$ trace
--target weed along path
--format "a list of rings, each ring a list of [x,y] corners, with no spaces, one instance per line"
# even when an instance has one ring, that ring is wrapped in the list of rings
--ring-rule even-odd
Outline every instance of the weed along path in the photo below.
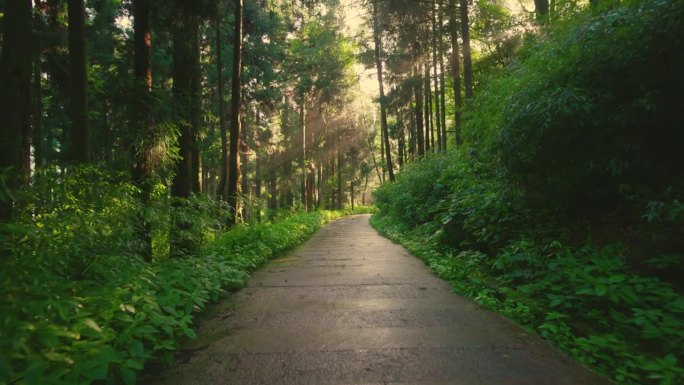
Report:
[[[608,381],[572,361],[546,343],[498,315],[482,309],[470,300],[452,294],[449,285],[433,275],[425,265],[402,248],[377,234],[368,223],[369,215],[359,215],[338,220],[328,224],[303,245],[255,272],[246,287],[217,305],[201,320],[197,339],[184,348],[172,367],[157,374],[152,382],[165,385],[198,384],[425,384],[604,384]]]

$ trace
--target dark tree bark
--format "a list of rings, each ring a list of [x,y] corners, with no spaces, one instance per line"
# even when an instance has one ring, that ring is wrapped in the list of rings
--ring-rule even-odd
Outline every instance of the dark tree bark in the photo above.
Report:
[[[90,159],[90,131],[88,123],[87,84],[87,73],[85,47],[85,7],[84,0],[68,0],[68,18],[69,64],[69,83],[71,128],[68,160],[75,163],[88,163]]]
[[[6,3],[3,22],[4,26],[2,52],[0,56],[0,99],[0,116],[2,120],[0,132],[0,172],[7,171],[4,182],[6,188],[10,191],[20,186],[22,179],[22,147],[24,128],[29,123],[30,107],[26,102],[30,97],[32,61],[33,48],[31,0],[13,0]],[[0,222],[10,221],[12,217],[12,197],[4,187],[0,193]],[[4,256],[9,252],[0,246],[0,255]]]
[[[463,46],[463,60],[464,80],[466,105],[469,109],[472,106],[473,92],[473,78],[472,65],[470,41],[469,29],[468,0],[460,0],[460,23]]]
[[[234,13],[235,17],[235,24],[233,48],[233,66],[232,79],[231,112],[230,147],[229,167],[228,190],[228,203],[229,207],[228,220],[228,226],[234,225],[237,219],[238,183],[239,171],[238,158],[240,131],[240,118],[241,84],[242,35],[243,15],[243,0],[236,0]]]
[[[32,121],[33,125],[32,136],[32,143],[34,150],[34,159],[36,167],[42,167],[46,164],[44,132],[43,131],[43,114],[42,91],[41,77],[42,73],[42,54],[40,37],[34,38],[34,58],[33,81],[33,88],[32,92],[33,106]],[[44,29],[40,11],[34,12],[34,30],[39,37]],[[41,10],[42,4],[42,0],[35,0],[34,3],[36,9]]]
[[[305,210],[307,209],[307,146],[306,113],[305,98],[302,96],[299,107],[299,117],[300,139],[301,141],[299,165],[301,174],[300,187],[301,199],[301,203]]]
[[[134,32],[134,74],[136,81],[134,93],[135,97],[131,107],[131,120],[138,137],[132,148],[133,156],[132,178],[135,185],[139,188],[141,200],[144,206],[149,206],[152,189],[153,167],[151,163],[151,144],[148,138],[155,136],[151,116],[152,68],[151,33],[150,22],[150,5],[149,0],[133,0]],[[152,261],[152,247],[151,224],[144,214],[139,219],[139,230],[141,245],[141,254],[145,260]]]
[[[433,6],[432,19],[432,64],[434,84],[434,96],[435,121],[436,133],[433,132],[433,138],[432,142],[433,148],[435,143],[434,136],[436,135],[437,139],[436,142],[438,151],[442,151],[442,117],[443,113],[441,110],[442,103],[441,105],[442,96],[440,92],[439,81],[439,75],[437,71],[438,55],[442,55],[438,47],[438,34],[439,36],[439,41],[441,44],[441,30],[438,30],[437,23],[437,6],[436,2]]]
[[[190,35],[192,28],[191,16],[183,14],[180,18],[174,31],[173,66],[172,72],[173,82],[173,102],[176,115],[176,121],[179,126],[180,135],[178,140],[179,150],[179,158],[176,163],[172,187],[172,195],[179,198],[188,198],[192,190],[191,174],[192,170],[191,148],[192,144],[192,130],[191,119],[189,112],[191,108],[192,58],[192,44]]]
[[[433,122],[432,115],[432,93],[430,85],[430,75],[429,54],[423,67],[424,72],[423,76],[424,86],[424,111],[425,127],[424,138],[425,154],[430,153],[431,143],[431,134]]]
[[[538,23],[545,23],[548,21],[549,9],[549,0],[534,0],[535,6],[535,13],[536,19]]]
[[[398,124],[398,131],[399,131],[398,135],[399,139],[398,140],[398,160],[399,168],[402,169],[405,163],[406,154],[405,143],[405,130],[403,118],[403,112],[400,108],[397,112]]]
[[[257,204],[256,206],[257,208],[255,212],[255,218],[257,221],[261,221],[261,216],[262,206],[261,202],[262,194],[262,165],[261,142],[260,113],[257,109],[256,114],[256,124],[254,128],[254,136],[256,145],[255,148],[255,197]]]
[[[228,167],[228,143],[227,128],[224,103],[225,85],[223,74],[222,47],[221,20],[221,0],[217,0],[216,29],[216,60],[218,79],[218,102],[219,118],[221,141],[221,163],[218,189],[217,195],[225,200],[227,191]]]
[[[449,25],[452,51],[451,58],[451,69],[453,81],[454,103],[454,124],[456,145],[462,144],[461,125],[461,117],[462,99],[461,90],[460,67],[460,59],[458,41],[458,27],[456,19],[456,0],[450,0]]]
[[[375,58],[380,96],[381,128],[383,133],[385,159],[390,182],[394,182],[395,179],[391,157],[391,151],[388,132],[387,114],[383,80],[382,55],[382,42],[380,25],[377,7],[377,3],[373,1],[373,22],[374,26],[373,31],[375,47]]]
[[[178,139],[179,157],[175,165],[175,173],[171,188],[171,193],[174,198],[173,204],[175,208],[183,208],[187,203],[186,199],[192,194],[192,145],[193,139],[191,110],[192,100],[191,95],[193,70],[192,66],[193,54],[192,36],[194,15],[183,12],[177,21],[173,39],[173,66],[172,70],[173,84],[172,90],[176,124],[179,126],[180,135]],[[175,218],[171,233],[171,244],[170,253],[172,257],[181,257],[191,254],[195,249],[195,243],[188,234],[191,224],[183,216]]]
[[[191,139],[191,188],[193,193],[200,193],[202,189],[200,178],[201,169],[200,144],[201,121],[202,115],[201,86],[200,41],[199,20],[197,16],[192,18],[190,35],[191,41],[191,74],[190,103]]]
[[[424,154],[424,148],[425,150],[423,131],[424,126],[423,115],[423,97],[422,86],[423,84],[421,72],[419,67],[416,67],[415,73],[418,78],[415,85],[414,89],[415,107],[416,137],[417,155],[420,159]]]
[[[243,222],[249,222],[249,211],[251,204],[246,199],[249,195],[249,182],[247,176],[248,158],[249,146],[247,145],[248,141],[248,137],[249,127],[246,123],[244,117],[241,120],[241,126],[240,157],[239,165],[240,167],[240,192],[243,197],[241,207],[242,218]]]
[[[445,152],[447,149],[447,136],[446,113],[445,90],[445,77],[444,54],[444,44],[443,40],[444,32],[443,13],[443,9],[441,6],[438,16],[438,28],[439,32],[438,43],[438,48],[439,66],[440,70],[439,79],[440,108],[441,112],[441,125],[442,129],[441,134],[441,150]]]
[[[277,186],[277,165],[278,165],[276,152],[269,155],[269,168],[268,172],[269,176],[268,184],[269,196],[268,204],[269,212],[269,220],[273,221],[275,217],[275,213],[278,207],[277,202],[277,195],[278,191]]]
[[[192,134],[191,139],[191,188],[193,193],[199,193],[203,191],[202,181],[201,177],[203,165],[202,166],[200,136],[202,129],[202,100],[201,67],[200,32],[200,16],[196,14],[191,19],[192,21],[190,25],[191,29],[190,33],[191,45],[191,72],[190,95],[190,114],[191,130]]]

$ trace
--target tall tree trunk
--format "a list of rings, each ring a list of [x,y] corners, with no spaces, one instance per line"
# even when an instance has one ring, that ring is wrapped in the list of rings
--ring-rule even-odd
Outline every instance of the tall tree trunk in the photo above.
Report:
[[[191,186],[193,194],[201,192],[200,174],[201,170],[200,145],[201,120],[202,116],[201,83],[200,44],[199,18],[197,16],[192,18],[190,35],[191,41],[191,72],[190,107],[191,137]]]
[[[269,155],[269,195],[269,220],[273,221],[275,217],[275,213],[278,207],[277,202],[277,165],[278,165],[276,152]]]
[[[434,119],[432,119],[432,94],[430,84],[430,76],[429,53],[423,66],[424,74],[423,78],[424,82],[424,109],[425,129],[424,138],[425,150],[425,154],[428,154],[430,152],[431,144],[431,133],[433,126]]]
[[[470,41],[469,28],[468,0],[460,0],[460,23],[463,46],[463,58],[464,80],[466,104],[467,108],[472,107],[473,91],[473,78],[472,65]]]
[[[454,103],[454,122],[455,138],[457,146],[462,144],[461,125],[461,115],[462,101],[461,90],[460,67],[460,59],[458,41],[458,27],[456,19],[456,0],[450,0],[449,25],[452,51],[451,58],[451,69],[453,81]]]
[[[232,79],[231,112],[230,147],[228,190],[228,203],[229,207],[228,220],[228,226],[235,225],[237,218],[237,211],[238,194],[237,187],[239,174],[238,159],[240,128],[240,118],[241,84],[242,35],[243,15],[243,0],[235,0],[235,23],[233,49],[233,66]]]
[[[33,106],[32,123],[33,121],[32,142],[34,150],[34,161],[36,167],[42,167],[46,164],[44,132],[43,131],[43,114],[42,91],[42,57],[41,38],[39,37],[43,32],[44,28],[41,16],[42,0],[34,0],[34,6],[38,11],[34,12],[34,29],[37,36],[34,40],[34,57],[33,88],[32,92]]]
[[[374,26],[373,31],[375,47],[375,58],[380,97],[381,127],[383,134],[385,156],[390,183],[395,181],[391,156],[391,151],[388,132],[387,114],[383,80],[382,57],[382,41],[379,17],[377,7],[377,2],[373,2],[373,22]]]
[[[87,85],[87,73],[85,47],[85,7],[84,0],[68,0],[68,7],[69,75],[70,113],[71,125],[69,155],[68,160],[77,163],[88,163],[90,159],[90,132],[88,124]]]
[[[438,35],[440,44],[441,42],[441,30],[438,30],[437,23],[437,3],[433,4],[432,21],[432,64],[434,84],[434,99],[436,135],[437,137],[436,143],[438,152],[442,150],[442,119],[443,111],[440,110],[442,97],[439,86],[439,75],[437,71],[437,57],[441,53],[438,47]],[[435,133],[433,133],[433,148],[434,146],[434,137]]]
[[[418,79],[414,88],[415,108],[416,135],[417,157],[422,158],[424,154],[424,148],[425,150],[423,131],[424,126],[423,115],[423,95],[422,88],[423,84],[421,70],[419,65],[416,65],[415,73]]]
[[[398,126],[398,160],[399,168],[402,169],[405,163],[406,150],[405,149],[405,130],[403,118],[403,112],[400,108],[397,112]]]
[[[254,127],[255,149],[255,195],[256,203],[255,218],[257,221],[261,221],[261,217],[262,205],[261,201],[262,195],[262,164],[261,141],[260,113],[258,109],[256,112],[256,123]]]
[[[301,152],[299,161],[301,176],[300,186],[301,190],[301,203],[305,210],[307,210],[307,145],[306,122],[306,114],[305,99],[303,96],[299,106],[299,121],[301,145]]]
[[[45,143],[43,129],[43,111],[41,78],[42,72],[41,63],[42,65],[41,51],[38,39],[36,39],[35,43],[37,47],[35,48],[34,65],[33,88],[32,92],[33,104],[32,123],[33,121],[32,139],[32,143],[34,151],[34,161],[36,167],[42,167],[46,165],[45,148]]]
[[[441,141],[442,145],[441,150],[446,152],[447,148],[447,135],[446,112],[445,89],[445,77],[444,54],[444,44],[443,40],[444,32],[443,14],[444,10],[443,6],[442,6],[438,15],[438,52],[440,73],[439,77],[440,81],[439,88],[440,99],[441,121],[442,133],[441,131],[442,139]]]
[[[343,158],[343,154],[340,148],[340,141],[338,136],[337,155],[337,209],[340,210],[343,208],[342,175]]]
[[[194,15],[182,14],[174,31],[173,67],[172,71],[173,83],[173,104],[176,115],[175,119],[180,128],[180,136],[178,140],[179,150],[179,157],[175,165],[175,173],[172,184],[171,191],[172,196],[179,199],[174,200],[174,207],[180,208],[186,203],[184,199],[188,198],[192,191],[192,118],[190,114],[192,102],[191,98],[192,78],[192,19]],[[194,243],[187,233],[190,229],[190,224],[186,219],[179,217],[174,222],[171,234],[171,255],[176,258],[190,254],[195,248]]]
[[[248,141],[248,137],[249,127],[246,123],[243,116],[241,119],[241,130],[240,153],[240,160],[239,165],[240,169],[240,195],[242,196],[241,203],[242,218],[243,222],[250,222],[249,214],[251,203],[246,199],[249,195],[249,182],[247,176],[249,146],[247,145]]]
[[[2,127],[0,131],[0,173],[8,170],[4,180],[5,185],[10,191],[18,187],[21,183],[22,159],[21,147],[24,128],[30,115],[30,111],[25,111],[27,98],[30,98],[32,47],[33,40],[32,31],[32,13],[30,0],[12,0],[6,2],[3,21],[4,27],[2,51],[0,55],[0,108],[0,117],[2,117]],[[10,221],[12,217],[12,197],[4,188],[0,193],[0,223]],[[5,256],[9,253],[0,243],[0,256]]]
[[[224,97],[225,91],[225,83],[223,75],[222,47],[221,18],[222,13],[221,6],[222,0],[217,0],[216,28],[216,60],[218,79],[218,106],[221,141],[221,163],[219,181],[217,192],[218,196],[225,200],[226,199],[228,172],[228,145],[227,128],[225,112],[225,101]]]
[[[130,109],[132,125],[135,127],[137,139],[132,148],[133,157],[132,180],[140,191],[140,199],[145,207],[149,206],[152,189],[152,179],[153,173],[151,161],[151,152],[152,144],[149,138],[154,137],[153,125],[151,117],[152,67],[151,35],[150,22],[150,0],[133,0],[134,32],[134,74],[136,82],[134,92],[134,99]],[[152,230],[150,221],[145,214],[141,213],[138,218],[139,232],[141,247],[140,254],[147,261],[152,261]]]

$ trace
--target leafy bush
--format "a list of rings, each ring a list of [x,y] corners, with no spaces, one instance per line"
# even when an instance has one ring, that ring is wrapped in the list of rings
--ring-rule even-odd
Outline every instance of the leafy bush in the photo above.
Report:
[[[49,185],[37,177],[34,193],[22,196],[27,203],[18,221],[2,229],[14,254],[0,262],[0,384],[89,384],[95,381],[132,384],[146,361],[152,359],[171,360],[173,351],[182,337],[193,337],[192,323],[193,314],[228,290],[241,286],[252,270],[268,259],[302,242],[326,221],[342,216],[343,212],[316,212],[295,214],[273,223],[240,226],[223,233],[212,212],[221,208],[209,198],[192,198],[179,215],[187,215],[189,231],[198,243],[198,253],[168,260],[160,237],[168,237],[168,204],[163,197],[158,197],[146,214],[154,224],[156,261],[148,264],[135,254],[135,236],[129,224],[140,215],[134,187],[94,168],[83,168],[60,177],[51,173],[46,180],[56,181]]]
[[[681,188],[684,174],[680,143],[684,142],[684,119],[679,112],[684,76],[677,68],[684,68],[684,44],[680,36],[684,35],[684,8],[679,1],[662,0],[658,1],[628,1],[625,5],[600,13],[589,13],[555,29],[528,46],[518,64],[511,67],[509,74],[488,91],[506,102],[496,104],[496,113],[502,117],[496,147],[501,159],[501,164],[511,178],[524,185],[529,201],[545,207],[556,206],[568,213],[598,214],[608,212],[625,201],[622,191],[627,185],[648,194],[660,193],[670,187]],[[489,103],[488,97],[479,103]]]
[[[464,119],[465,144],[447,154],[430,156],[403,169],[395,183],[382,185],[375,194],[379,214],[373,217],[372,225],[423,259],[439,275],[451,282],[456,290],[532,329],[581,361],[623,384],[684,384],[684,297],[681,292],[681,277],[684,272],[684,181],[680,144],[684,142],[684,122],[678,110],[684,85],[684,76],[676,68],[684,67],[683,31],[684,7],[676,0],[642,1],[635,0],[589,12],[553,27],[547,35],[530,36],[518,60],[501,77],[489,79]]]

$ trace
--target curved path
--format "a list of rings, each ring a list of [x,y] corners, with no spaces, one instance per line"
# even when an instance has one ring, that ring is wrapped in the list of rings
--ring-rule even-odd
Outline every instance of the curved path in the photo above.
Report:
[[[608,381],[575,363],[543,341],[498,315],[480,308],[470,300],[452,294],[450,286],[432,274],[426,266],[401,247],[382,237],[368,223],[368,214],[334,221],[323,228],[310,240],[284,257],[272,261],[253,275],[247,286],[213,308],[200,322],[198,339],[189,344],[177,358],[174,366],[157,374],[155,382],[163,385],[188,384],[425,384],[604,384]]]

